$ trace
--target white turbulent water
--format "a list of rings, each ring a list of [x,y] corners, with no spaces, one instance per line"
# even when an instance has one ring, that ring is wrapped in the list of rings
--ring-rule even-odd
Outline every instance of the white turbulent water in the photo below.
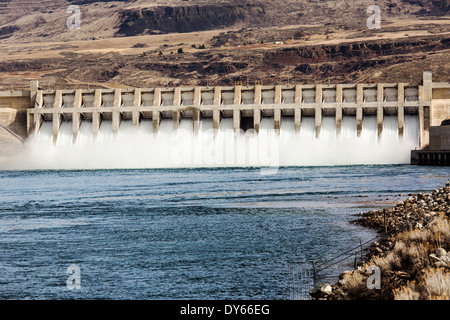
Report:
[[[76,141],[72,136],[72,122],[62,122],[56,144],[52,143],[52,122],[44,122],[38,134],[28,140],[26,150],[13,158],[0,164],[0,169],[72,169],[123,168],[155,168],[253,166],[259,167],[347,165],[360,164],[404,164],[410,162],[410,151],[419,145],[418,117],[405,115],[405,133],[403,137],[398,135],[397,116],[385,116],[382,137],[378,140],[376,116],[364,116],[361,136],[357,137],[355,116],[344,116],[341,133],[336,135],[335,118],[324,116],[319,137],[315,138],[314,117],[303,117],[300,132],[295,133],[293,117],[283,117],[279,135],[273,129],[273,118],[262,118],[259,135],[251,131],[234,134],[232,118],[222,118],[218,132],[213,132],[211,119],[202,119],[198,135],[193,134],[193,123],[191,119],[181,119],[179,131],[173,131],[171,119],[162,119],[157,135],[152,133],[152,121],[143,120],[138,128],[133,127],[130,121],[122,120],[118,134],[113,134],[111,121],[102,121],[97,137],[92,134],[92,121],[82,121]]]

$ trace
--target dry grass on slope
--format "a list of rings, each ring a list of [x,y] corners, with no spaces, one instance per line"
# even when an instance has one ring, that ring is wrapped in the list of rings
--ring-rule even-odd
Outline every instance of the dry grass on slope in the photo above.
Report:
[[[395,243],[390,251],[382,256],[375,256],[358,270],[344,275],[334,293],[332,299],[395,299],[400,300],[404,299],[437,300],[450,299],[450,242],[450,220],[444,216],[439,216],[425,229],[404,232],[397,235]],[[377,265],[381,271],[381,290],[368,289],[367,280],[372,273],[367,271],[368,266]]]

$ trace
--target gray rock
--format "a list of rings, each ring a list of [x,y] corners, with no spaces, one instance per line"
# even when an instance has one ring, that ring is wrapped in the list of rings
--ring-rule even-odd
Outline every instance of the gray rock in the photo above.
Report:
[[[316,299],[320,299],[323,295],[327,295],[331,294],[333,289],[332,289],[331,285],[330,285],[326,283],[326,284],[319,286],[321,287],[316,287],[309,292],[312,297]]]
[[[447,251],[446,250],[442,248],[438,248],[436,251],[436,255],[440,258],[441,258],[447,255]]]
[[[330,294],[332,293],[332,289],[331,285],[327,284],[323,284],[325,285],[321,286],[320,291],[325,294]]]

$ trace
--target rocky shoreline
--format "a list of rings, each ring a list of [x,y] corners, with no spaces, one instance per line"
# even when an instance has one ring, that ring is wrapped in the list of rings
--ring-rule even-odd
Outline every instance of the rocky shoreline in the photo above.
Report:
[[[364,299],[401,300],[418,299],[450,300],[450,179],[444,187],[427,193],[410,194],[408,198],[397,203],[395,207],[357,214],[360,218],[352,222],[367,227],[377,229],[380,233],[381,239],[373,244],[369,249],[364,263],[359,266],[357,270],[343,272],[339,277],[339,282],[331,286],[327,284],[315,289],[311,294],[314,299],[323,300],[347,300]],[[368,282],[373,274],[374,265],[380,272],[380,288],[369,288]]]

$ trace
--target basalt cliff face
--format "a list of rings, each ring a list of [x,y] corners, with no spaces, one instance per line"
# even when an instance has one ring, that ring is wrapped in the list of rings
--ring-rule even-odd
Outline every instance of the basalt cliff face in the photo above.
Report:
[[[266,54],[266,61],[271,64],[292,65],[329,62],[335,62],[352,59],[370,59],[382,56],[388,56],[399,55],[409,53],[437,51],[450,49],[450,38],[434,37],[424,39],[417,38],[404,39],[397,41],[381,41],[359,42],[335,45],[305,46],[301,47],[287,48]]]
[[[119,29],[116,35],[121,36],[130,36],[146,34],[180,32],[180,33],[197,31],[201,31],[230,26],[240,22],[247,22],[252,17],[253,22],[262,20],[266,13],[263,4],[226,4],[221,6],[213,5],[203,5],[171,7],[172,6],[162,6],[146,9],[131,9],[120,12],[120,22]]]
[[[374,3],[363,1],[355,2],[338,0],[324,1],[294,1],[290,0],[282,1],[234,1],[224,2],[212,0],[208,1],[186,1],[181,4],[166,6],[155,6],[148,8],[131,8],[120,11],[120,25],[116,36],[126,36],[144,34],[179,32],[187,32],[207,30],[236,25],[238,23],[246,27],[276,26],[301,23],[309,23],[341,21],[352,20],[356,23],[365,22],[367,7]],[[395,0],[377,2],[384,16],[433,15],[439,16],[448,15],[450,8],[450,0]],[[94,2],[98,0],[75,0],[73,1]]]

